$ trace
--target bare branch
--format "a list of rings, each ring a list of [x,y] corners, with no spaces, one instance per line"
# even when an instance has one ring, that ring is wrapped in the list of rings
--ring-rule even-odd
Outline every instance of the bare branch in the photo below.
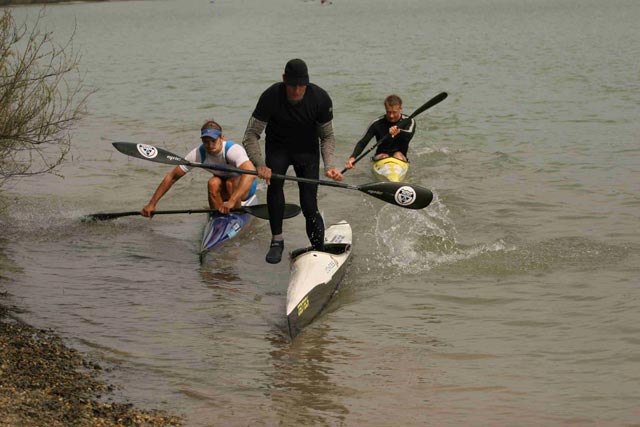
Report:
[[[62,44],[55,42],[52,32],[41,32],[39,28],[44,14],[43,9],[31,27],[26,24],[16,25],[10,10],[5,10],[0,19],[0,118],[0,184],[13,177],[53,173],[64,162],[71,149],[71,130],[84,113],[87,99],[94,92],[85,90],[79,70],[79,55],[73,52],[73,39],[75,32]]]

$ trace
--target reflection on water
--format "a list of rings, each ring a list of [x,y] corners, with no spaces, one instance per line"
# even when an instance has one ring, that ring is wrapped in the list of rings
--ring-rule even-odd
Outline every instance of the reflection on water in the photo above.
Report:
[[[232,267],[227,267],[229,268],[218,269],[211,271],[204,268],[200,271],[202,277],[203,283],[212,289],[219,289],[234,290],[240,283],[240,279]]]
[[[328,426],[345,425],[348,408],[341,403],[347,392],[344,387],[331,381],[335,373],[332,365],[342,363],[346,358],[344,353],[335,348],[336,341],[329,335],[329,327],[325,325],[312,329],[299,336],[291,343],[273,336],[267,338],[274,348],[271,352],[273,367],[273,373],[267,375],[271,384],[269,395],[273,403],[273,407],[281,422],[286,422],[292,425],[315,425]],[[324,414],[320,420],[317,416],[318,412]]]

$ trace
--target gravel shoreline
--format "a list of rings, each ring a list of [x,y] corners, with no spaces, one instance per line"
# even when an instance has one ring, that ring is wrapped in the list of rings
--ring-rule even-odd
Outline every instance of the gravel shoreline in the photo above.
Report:
[[[40,4],[43,5],[70,2],[76,2],[80,1],[85,2],[99,2],[112,1],[110,0],[0,0],[0,7],[5,6],[11,6],[34,5]]]
[[[11,314],[18,312],[17,308],[4,305],[2,300],[8,295],[0,290],[0,427],[123,427],[127,426],[152,427],[183,427],[183,419],[163,411],[139,409],[128,403],[113,402],[111,395],[115,388],[99,379],[102,367],[79,352],[66,346],[60,337],[50,330],[37,329],[17,319]]]

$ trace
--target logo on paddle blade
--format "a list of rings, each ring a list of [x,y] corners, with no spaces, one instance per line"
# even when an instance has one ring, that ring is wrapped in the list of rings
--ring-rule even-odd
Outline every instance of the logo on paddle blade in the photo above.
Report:
[[[137,148],[139,153],[144,157],[150,159],[151,159],[155,158],[158,154],[158,152],[156,148],[152,146],[144,144],[137,144]]]
[[[416,192],[412,187],[408,186],[401,186],[395,193],[394,198],[397,204],[403,206],[408,206],[414,203],[416,199]]]

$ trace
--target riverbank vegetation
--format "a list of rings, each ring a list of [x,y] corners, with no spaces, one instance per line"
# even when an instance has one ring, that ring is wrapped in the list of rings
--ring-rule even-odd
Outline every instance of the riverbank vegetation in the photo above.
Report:
[[[54,173],[69,155],[71,144],[71,130],[82,115],[90,93],[84,86],[79,70],[79,55],[73,51],[73,34],[63,43],[56,41],[51,32],[42,31],[40,27],[44,12],[43,8],[32,23],[17,23],[10,9],[5,9],[0,15],[0,115],[3,119],[0,123],[0,188],[7,180],[17,177]]]
[[[113,401],[114,387],[101,380],[103,371],[98,363],[66,345],[53,331],[34,328],[18,319],[20,310],[7,304],[9,296],[5,290],[7,261],[3,253],[8,223],[4,223],[0,214],[0,426],[5,427],[173,427],[182,425],[182,419],[162,412],[136,409],[132,404]],[[10,9],[0,10],[0,186],[13,178],[54,173],[67,158],[71,147],[71,130],[84,112],[86,102],[91,92],[84,87],[79,70],[79,57],[72,49],[73,36],[60,45],[51,33],[40,31],[43,9],[30,24],[16,22]]]

